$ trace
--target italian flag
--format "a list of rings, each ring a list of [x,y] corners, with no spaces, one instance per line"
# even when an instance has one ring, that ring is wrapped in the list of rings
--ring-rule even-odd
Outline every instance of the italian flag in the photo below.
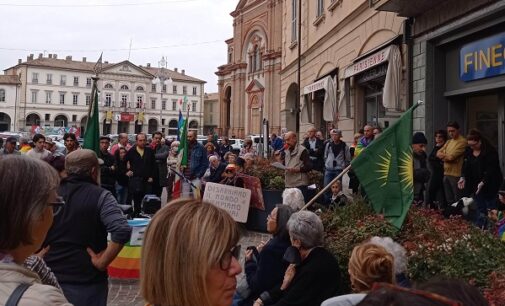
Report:
[[[184,175],[184,170],[183,168],[187,167],[188,163],[188,155],[187,157],[188,152],[187,131],[188,120],[180,116],[180,121],[178,125],[179,127],[178,135],[180,140],[178,151],[178,155],[177,170],[176,170],[179,174]],[[182,182],[180,176],[176,174],[173,189],[172,198],[178,198],[181,196],[182,186]]]

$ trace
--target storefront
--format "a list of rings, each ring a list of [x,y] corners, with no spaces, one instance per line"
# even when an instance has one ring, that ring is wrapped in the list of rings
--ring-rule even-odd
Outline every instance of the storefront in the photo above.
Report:
[[[403,79],[401,53],[400,37],[398,37],[365,54],[354,60],[352,64],[345,69],[343,91],[349,91],[351,89],[354,95],[344,92],[343,96],[346,99],[352,99],[352,103],[348,101],[341,101],[340,105],[355,105],[354,111],[356,118],[356,130],[362,127],[366,124],[382,128],[387,128],[394,120],[398,118],[401,110],[405,110],[407,104],[401,99],[402,95],[401,79]]]
[[[447,43],[437,45],[436,42],[428,46],[433,48],[433,66],[428,65],[427,71],[433,78],[432,88],[427,84],[427,92],[433,94],[433,102],[428,104],[426,119],[426,133],[431,134],[438,129],[444,129],[447,121],[457,121],[461,127],[461,134],[466,135],[470,129],[477,129],[485,135],[498,150],[503,157],[504,147],[505,93],[505,33],[503,24],[498,24],[479,31],[463,36],[462,33],[453,33],[457,39],[446,38]],[[502,157],[501,162],[502,168],[504,168],[504,160]]]

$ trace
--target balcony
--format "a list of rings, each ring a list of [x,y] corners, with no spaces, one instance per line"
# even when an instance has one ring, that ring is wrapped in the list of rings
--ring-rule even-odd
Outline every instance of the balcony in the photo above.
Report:
[[[380,0],[378,1],[370,1],[371,6],[376,10],[381,11],[394,12],[398,14],[398,16],[405,17],[413,17],[418,16],[431,9],[435,7],[446,0],[418,0],[414,1],[410,0]]]

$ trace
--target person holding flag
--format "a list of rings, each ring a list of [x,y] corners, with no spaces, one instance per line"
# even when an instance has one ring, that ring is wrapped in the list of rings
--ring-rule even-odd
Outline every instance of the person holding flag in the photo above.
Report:
[[[180,143],[178,153],[178,159],[177,170],[173,172],[176,174],[176,178],[172,195],[172,198],[195,196],[193,197],[200,198],[200,193],[201,179],[204,175],[209,165],[205,148],[201,144],[197,142],[197,136],[195,131],[188,131],[189,106],[188,108],[187,117],[180,120],[179,125],[181,127],[178,134],[180,139]]]

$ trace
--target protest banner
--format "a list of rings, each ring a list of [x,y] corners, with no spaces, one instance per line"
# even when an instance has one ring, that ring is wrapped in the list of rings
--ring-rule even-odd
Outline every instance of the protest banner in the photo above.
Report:
[[[248,189],[209,182],[206,185],[203,200],[216,206],[227,211],[234,220],[238,222],[245,223],[247,220],[251,195],[251,191]]]

